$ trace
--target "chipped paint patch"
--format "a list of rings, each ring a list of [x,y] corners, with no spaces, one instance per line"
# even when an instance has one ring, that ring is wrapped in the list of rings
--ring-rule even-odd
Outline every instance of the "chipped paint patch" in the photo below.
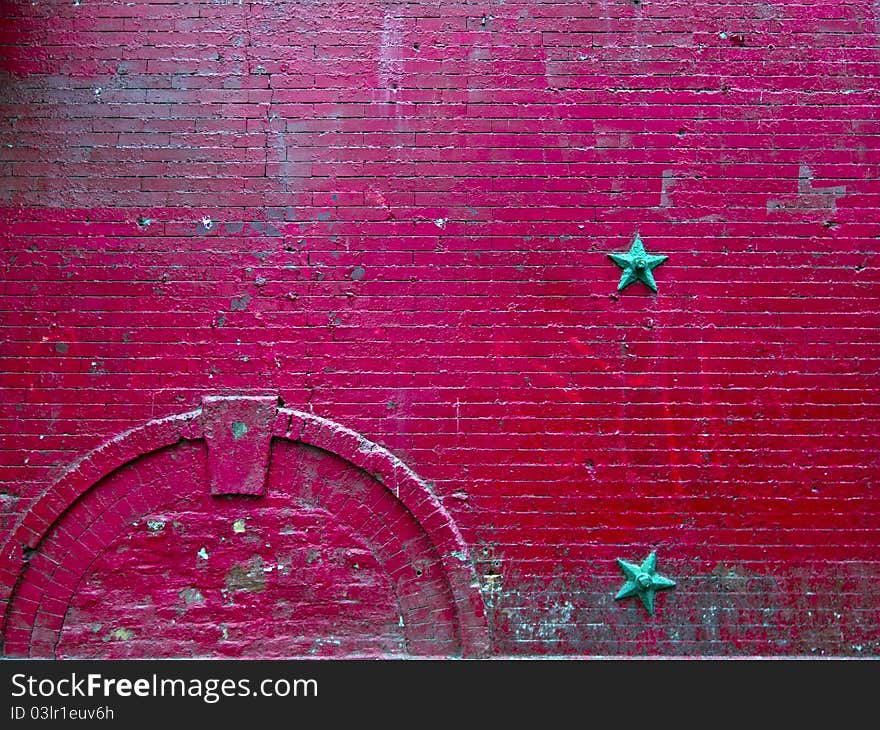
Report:
[[[248,431],[246,424],[242,421],[234,421],[231,425],[231,431],[235,440],[237,440],[244,436]]]
[[[669,192],[675,182],[675,171],[671,169],[665,169],[662,171],[661,188],[660,203],[659,207],[662,209],[670,208],[672,206]]]
[[[251,296],[249,294],[245,294],[240,297],[231,299],[230,306],[231,311],[244,311],[251,300]]]
[[[226,589],[231,592],[240,591],[256,593],[264,590],[266,586],[265,572],[261,557],[255,556],[248,564],[234,564],[226,574],[224,581]]]
[[[205,603],[205,599],[201,592],[196,587],[187,587],[178,592],[178,597],[184,606],[200,605]]]
[[[102,639],[103,642],[114,641],[128,641],[134,637],[134,633],[130,630],[124,627],[120,627],[106,634]]]

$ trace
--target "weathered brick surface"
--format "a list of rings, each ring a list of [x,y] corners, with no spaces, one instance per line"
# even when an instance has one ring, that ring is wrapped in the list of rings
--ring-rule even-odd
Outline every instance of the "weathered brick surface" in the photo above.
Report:
[[[74,656],[458,653],[475,610],[460,612],[467,581],[450,568],[452,548],[428,536],[459,534],[470,550],[496,654],[786,654],[873,655],[880,653],[880,498],[878,494],[878,315],[880,6],[875,2],[470,2],[1,2],[0,7],[0,234],[4,271],[0,302],[0,544],[16,535],[0,564],[6,652]],[[329,435],[327,451],[275,438],[265,497],[211,497],[206,446],[197,436],[105,474],[99,465],[137,444],[112,442],[71,477],[71,464],[128,429],[199,408],[204,395],[278,395],[288,407],[334,420],[388,449],[434,490],[392,499],[393,487],[346,463],[352,435]],[[677,582],[649,617],[635,599],[613,601],[623,580],[614,558],[639,561],[656,548],[659,571]],[[670,257],[656,272],[658,295],[637,283],[617,294],[620,271],[605,254],[627,250],[637,230],[649,251]],[[304,453],[312,457],[316,491],[301,492]],[[400,626],[404,606],[422,629]]]

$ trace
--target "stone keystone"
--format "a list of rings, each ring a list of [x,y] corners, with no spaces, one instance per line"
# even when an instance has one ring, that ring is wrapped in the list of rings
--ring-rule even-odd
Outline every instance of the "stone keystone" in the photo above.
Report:
[[[269,459],[272,424],[278,407],[278,398],[274,396],[203,396],[202,401],[202,418],[204,426],[204,436],[208,450],[208,465],[211,495],[260,495],[264,493]]]

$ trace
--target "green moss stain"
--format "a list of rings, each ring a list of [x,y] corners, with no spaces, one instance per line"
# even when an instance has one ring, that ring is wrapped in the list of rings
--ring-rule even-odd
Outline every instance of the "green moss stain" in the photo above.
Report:
[[[134,633],[130,630],[124,627],[120,627],[110,632],[103,637],[102,636],[102,641],[106,642],[111,641],[128,641],[134,637]]]
[[[247,426],[241,421],[236,421],[231,424],[231,429],[234,439],[238,440],[248,432]]]

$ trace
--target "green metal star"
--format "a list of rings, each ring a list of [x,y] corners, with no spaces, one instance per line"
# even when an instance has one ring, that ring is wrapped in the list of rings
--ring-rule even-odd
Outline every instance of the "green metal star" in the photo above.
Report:
[[[666,255],[651,255],[646,252],[642,240],[637,232],[628,253],[611,253],[607,255],[623,270],[617,291],[621,291],[636,280],[640,280],[653,291],[657,293],[657,289],[652,270],[668,259]]]
[[[653,616],[654,610],[654,599],[656,591],[676,587],[675,582],[656,573],[656,552],[652,552],[640,566],[618,558],[617,561],[627,580],[616,596],[615,601],[637,595],[648,612]]]

